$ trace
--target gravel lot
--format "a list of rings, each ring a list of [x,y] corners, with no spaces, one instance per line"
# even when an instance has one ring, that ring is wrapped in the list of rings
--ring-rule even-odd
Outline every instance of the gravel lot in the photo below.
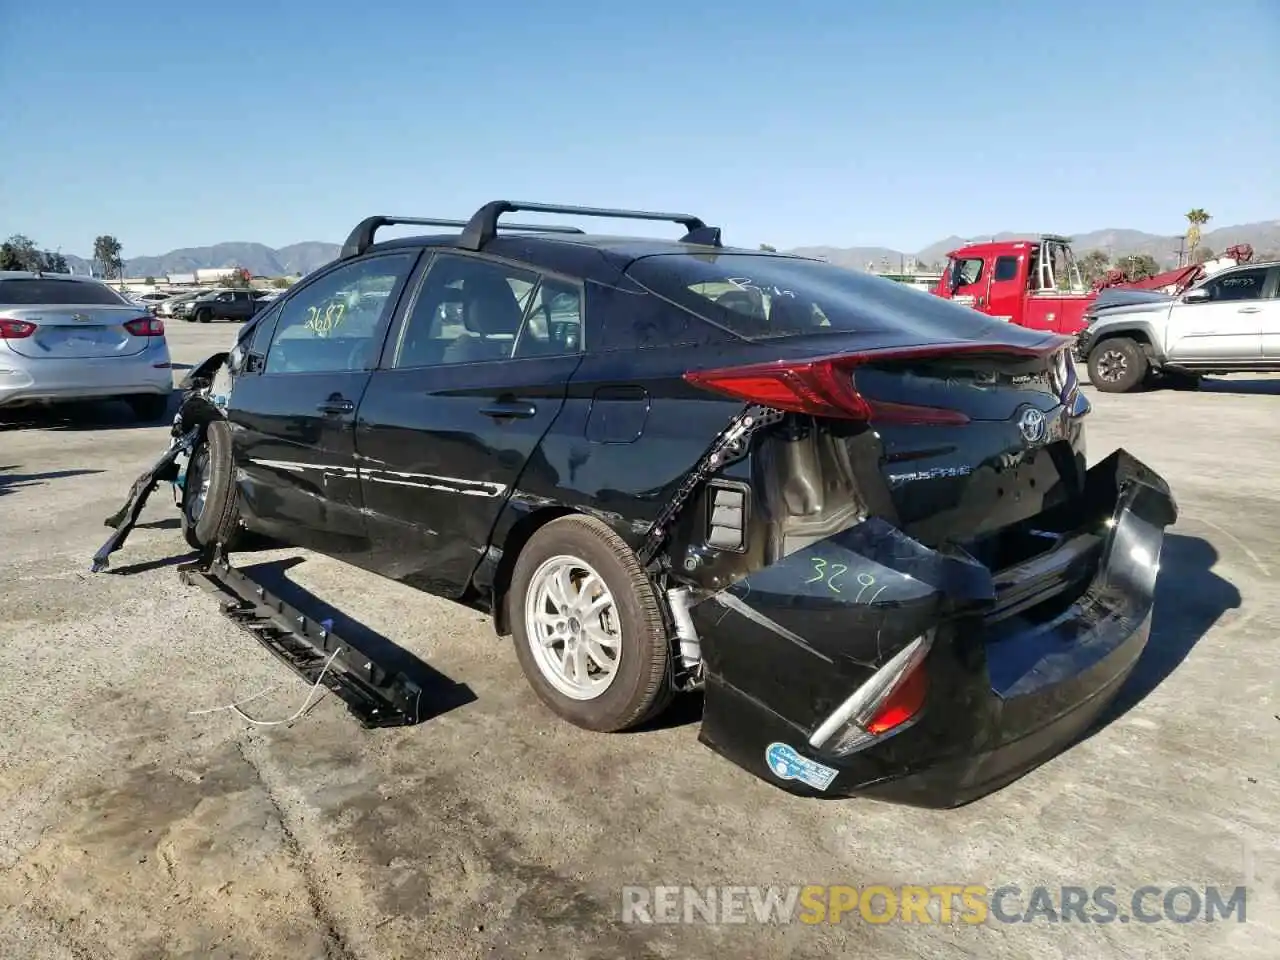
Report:
[[[787,797],[697,744],[696,705],[659,730],[610,737],[574,730],[537,705],[508,647],[479,615],[296,550],[239,556],[240,565],[297,557],[287,577],[398,643],[470,691],[469,701],[411,729],[364,732],[330,696],[292,726],[252,727],[228,712],[196,713],[277,686],[246,709],[260,718],[286,718],[301,705],[307,687],[217,613],[211,596],[180,584],[172,565],[187,554],[170,500],[159,491],[110,574],[89,574],[89,560],[134,477],[165,447],[167,426],[136,427],[126,408],[107,405],[68,415],[0,414],[0,956],[20,958],[287,957],[649,957],[1012,956],[1273,957],[1280,934],[1280,644],[1280,547],[1280,378],[1214,380],[1202,391],[1093,398],[1090,449],[1094,460],[1123,445],[1169,479],[1184,514],[1166,541],[1152,642],[1108,724],[1072,749],[996,795],[954,812],[928,812],[868,802],[813,802]],[[1144,885],[1235,886],[1249,881],[1248,922],[889,924],[639,926],[619,922],[624,884],[944,884],[1112,886],[1124,893]],[[234,326],[170,324],[174,360],[193,364],[234,337]]]

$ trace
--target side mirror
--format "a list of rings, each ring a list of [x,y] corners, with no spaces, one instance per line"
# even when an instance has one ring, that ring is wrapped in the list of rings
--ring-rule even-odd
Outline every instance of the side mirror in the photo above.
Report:
[[[1198,303],[1210,300],[1210,292],[1204,288],[1199,288],[1190,290],[1183,294],[1182,299],[1183,303]]]

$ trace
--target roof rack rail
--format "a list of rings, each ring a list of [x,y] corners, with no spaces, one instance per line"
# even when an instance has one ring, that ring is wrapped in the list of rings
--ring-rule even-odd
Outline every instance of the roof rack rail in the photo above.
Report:
[[[385,216],[379,215],[365,218],[351,231],[340,252],[339,259],[346,259],[361,255],[373,245],[374,234],[382,227],[393,225],[410,225],[448,227],[462,229],[468,227],[468,221],[452,219]],[[518,224],[503,224],[501,229],[515,231],[569,234],[580,234],[584,232],[581,228],[569,226]]]
[[[516,201],[493,201],[481,207],[471,218],[460,237],[459,246],[465,249],[478,251],[494,238],[499,228],[498,219],[502,214],[519,211],[605,218],[673,222],[683,225],[688,232],[681,242],[719,245],[719,228],[710,228],[698,217],[686,214],[589,207]]]

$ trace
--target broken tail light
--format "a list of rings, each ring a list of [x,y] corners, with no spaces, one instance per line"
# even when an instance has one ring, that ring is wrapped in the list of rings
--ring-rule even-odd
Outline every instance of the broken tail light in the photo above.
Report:
[[[931,632],[919,636],[905,647],[833,711],[811,735],[809,744],[829,754],[843,756],[882,740],[909,727],[923,711],[928,688],[927,675],[923,663],[932,645],[933,636]]]

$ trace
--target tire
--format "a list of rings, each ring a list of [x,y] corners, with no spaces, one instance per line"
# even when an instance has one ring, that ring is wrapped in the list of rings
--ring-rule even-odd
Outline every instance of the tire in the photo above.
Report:
[[[1102,341],[1091,350],[1088,359],[1088,370],[1091,382],[1095,388],[1102,392],[1113,393],[1129,392],[1139,386],[1147,376],[1150,364],[1140,344],[1128,338],[1117,337]]]
[[[671,648],[655,589],[632,550],[611,530],[595,518],[573,515],[551,521],[535,533],[518,556],[506,600],[519,663],[538,697],[559,716],[582,728],[606,733],[629,729],[657,715],[669,703],[673,693],[670,664]],[[588,575],[594,573],[613,601],[593,617],[563,616],[560,642],[541,643],[542,629],[534,620],[539,609],[547,613],[559,606],[547,591],[553,589],[556,571],[566,572],[571,587],[582,587]],[[585,653],[569,662],[585,666],[586,682],[578,682],[571,667],[557,666],[571,642]],[[611,673],[589,653],[588,640],[609,635],[617,654],[609,657],[609,647],[597,639],[596,648],[612,665]],[[603,598],[593,584],[587,600]]]
[[[239,528],[239,515],[234,486],[230,430],[224,421],[216,420],[209,423],[204,437],[192,451],[183,485],[182,504],[182,532],[189,545],[198,550],[220,542],[229,550],[233,547]]]
[[[153,422],[163,419],[168,411],[170,398],[166,395],[147,395],[127,396],[124,401],[129,405],[136,419],[143,422]]]
[[[210,310],[200,310],[195,315],[196,322],[207,323],[211,322],[212,317]]]

